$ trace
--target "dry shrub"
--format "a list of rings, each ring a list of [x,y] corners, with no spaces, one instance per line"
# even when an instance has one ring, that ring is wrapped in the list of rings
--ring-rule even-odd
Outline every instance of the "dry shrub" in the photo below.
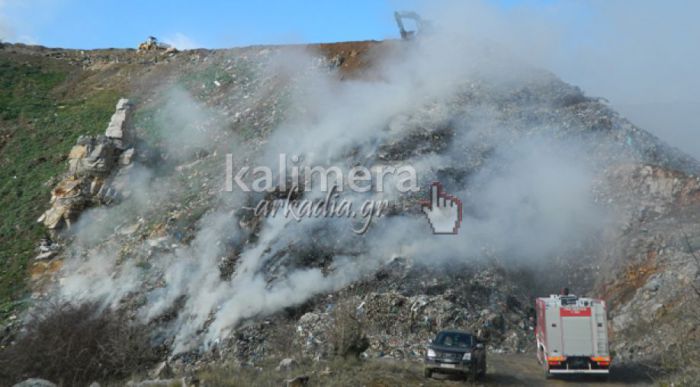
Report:
[[[86,385],[96,380],[118,380],[152,367],[158,359],[150,343],[148,331],[145,326],[131,323],[121,313],[101,310],[96,304],[75,305],[66,303],[54,304],[44,308],[30,319],[18,340],[0,353],[0,385],[6,385],[31,377],[39,377],[64,385]]]
[[[362,317],[351,303],[338,303],[333,312],[333,323],[327,334],[330,343],[332,344],[334,353],[339,356],[348,357],[352,356],[357,357],[369,347],[369,341],[365,333],[365,325]]]

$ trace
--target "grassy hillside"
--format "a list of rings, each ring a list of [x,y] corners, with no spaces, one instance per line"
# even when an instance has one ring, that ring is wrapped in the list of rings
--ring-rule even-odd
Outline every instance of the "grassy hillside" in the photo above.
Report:
[[[78,67],[59,60],[36,55],[26,55],[1,52],[0,57],[0,275],[0,319],[5,317],[24,297],[27,263],[36,254],[34,250],[37,241],[46,231],[35,221],[47,207],[49,192],[53,184],[50,179],[65,171],[65,157],[79,135],[103,132],[120,93],[115,89],[93,87],[87,72]]]

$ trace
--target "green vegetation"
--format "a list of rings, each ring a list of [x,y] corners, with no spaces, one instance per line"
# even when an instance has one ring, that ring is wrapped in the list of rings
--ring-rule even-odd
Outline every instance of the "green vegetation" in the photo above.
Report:
[[[35,245],[45,231],[36,220],[46,208],[52,184],[44,184],[50,179],[66,170],[65,157],[79,135],[101,133],[105,128],[120,94],[115,90],[95,90],[86,85],[78,84],[81,80],[71,68],[62,63],[41,58],[29,58],[25,61],[0,56],[0,275],[0,320],[7,317],[24,293],[28,261],[35,253]]]
[[[160,117],[159,111],[162,109],[162,104],[152,104],[143,107],[134,113],[133,120],[135,125],[140,131],[139,135],[145,142],[151,146],[155,146],[162,140],[162,136],[158,126],[157,121]]]
[[[232,83],[235,80],[229,71],[224,70],[225,65],[221,63],[214,63],[203,69],[187,73],[181,76],[178,83],[180,86],[188,90],[194,95],[202,99],[214,93],[218,87],[214,82],[217,81],[222,88]],[[250,64],[236,61],[232,66],[233,71],[238,77],[252,79],[257,75]]]

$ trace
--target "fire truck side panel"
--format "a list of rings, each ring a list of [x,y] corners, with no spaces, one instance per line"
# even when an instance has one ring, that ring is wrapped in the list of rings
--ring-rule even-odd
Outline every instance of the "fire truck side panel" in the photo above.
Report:
[[[544,327],[546,336],[545,349],[545,354],[548,356],[560,356],[563,354],[562,341],[563,338],[560,324],[559,307],[555,304],[544,302],[545,312],[545,316]]]
[[[596,347],[594,352],[598,356],[609,356],[607,322],[607,315],[605,303],[602,301],[595,301],[592,305],[593,326],[594,342]]]

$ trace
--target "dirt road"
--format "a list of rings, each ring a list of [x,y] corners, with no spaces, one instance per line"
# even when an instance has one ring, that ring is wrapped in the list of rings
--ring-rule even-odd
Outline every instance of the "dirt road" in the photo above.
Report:
[[[478,384],[483,385],[510,386],[514,385],[525,386],[568,386],[572,387],[603,386],[650,386],[654,383],[643,372],[619,367],[613,368],[607,380],[602,380],[587,376],[545,379],[542,370],[534,356],[530,354],[489,354],[487,361],[488,369],[486,378]]]
[[[451,387],[482,386],[564,386],[568,387],[609,386],[653,386],[653,382],[644,372],[636,369],[626,369],[618,366],[613,368],[607,381],[589,377],[577,377],[546,379],[533,354],[496,354],[488,353],[487,358],[488,367],[486,377],[474,383],[455,377],[449,378],[445,375],[433,374],[433,378],[424,378],[423,362],[415,359],[409,361],[390,358],[379,358],[363,360],[345,359],[331,364],[312,362],[307,365],[321,367],[294,370],[294,374],[311,376],[307,386],[390,387]],[[256,368],[223,369],[218,372],[206,372],[200,375],[200,381],[206,386],[237,386],[280,385],[292,375],[285,371],[278,372],[274,367],[270,370],[261,372]]]

